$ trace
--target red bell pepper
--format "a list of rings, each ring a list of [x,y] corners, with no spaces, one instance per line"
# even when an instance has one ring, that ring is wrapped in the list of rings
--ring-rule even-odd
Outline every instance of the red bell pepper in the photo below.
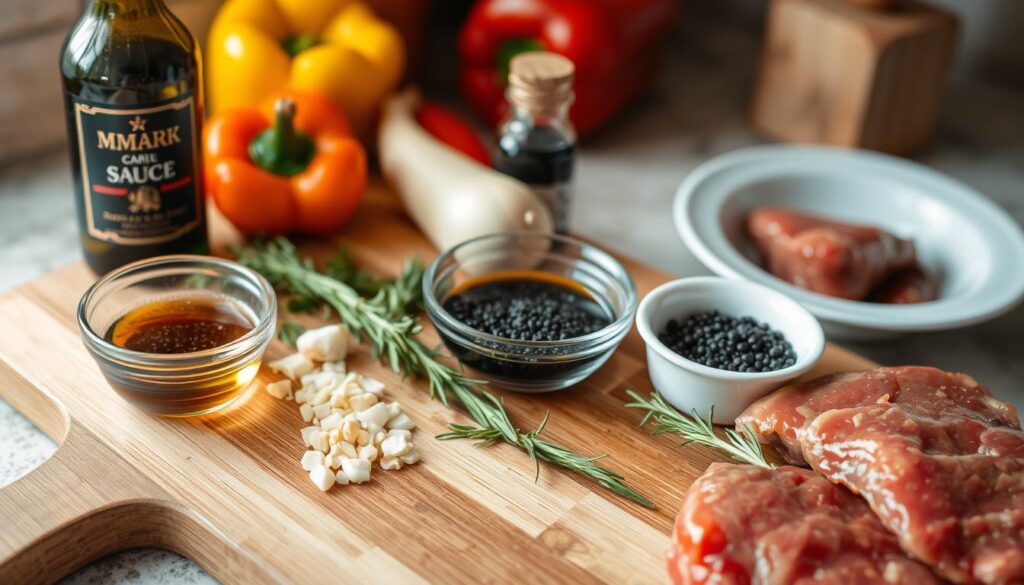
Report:
[[[457,114],[438,104],[426,102],[421,104],[416,113],[416,119],[423,128],[443,143],[488,167],[492,164],[490,152],[470,125]]]
[[[620,111],[648,85],[655,69],[657,43],[672,23],[680,0],[479,0],[472,8],[459,39],[461,89],[464,97],[472,108],[489,123],[496,125],[508,110],[504,93],[507,80],[508,62],[515,54],[530,50],[544,50],[560,54],[572,60],[576,67],[574,86],[576,100],[570,111],[570,116],[579,133],[585,134],[599,127]]]

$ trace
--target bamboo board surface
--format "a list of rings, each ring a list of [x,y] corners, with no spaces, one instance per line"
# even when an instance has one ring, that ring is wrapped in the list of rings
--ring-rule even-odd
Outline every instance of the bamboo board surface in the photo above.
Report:
[[[171,549],[194,560],[223,582],[356,583],[665,583],[664,553],[672,523],[687,487],[721,454],[700,446],[679,447],[677,439],[637,428],[641,414],[624,408],[626,388],[649,393],[643,343],[634,328],[611,359],[594,375],[576,387],[552,394],[528,396],[502,392],[513,421],[522,428],[534,427],[549,409],[548,437],[584,454],[608,453],[604,463],[658,505],[654,511],[629,502],[576,475],[543,465],[537,482],[528,456],[504,444],[480,449],[465,441],[441,442],[433,439],[450,421],[469,422],[463,414],[430,400],[421,382],[401,379],[360,347],[349,356],[349,367],[387,382],[389,398],[398,400],[418,424],[414,437],[424,462],[397,472],[374,471],[372,482],[320,492],[297,464],[304,450],[298,431],[304,425],[295,404],[255,391],[225,412],[192,419],[160,419],[133,409],[110,389],[81,343],[75,319],[76,302],[95,277],[78,263],[0,296],[0,395],[61,445],[52,459],[0,491],[0,583],[50,582],[97,558],[120,549],[145,546]],[[386,193],[378,189],[338,239],[348,245],[360,266],[382,274],[396,274],[406,256],[437,254]],[[871,362],[831,345],[812,374],[870,367]],[[641,296],[671,276],[625,259]],[[338,242],[308,241],[301,247],[316,258],[325,258]],[[235,238],[221,222],[213,221],[213,242],[221,246]],[[267,358],[283,356],[288,350],[275,341]],[[254,388],[275,379],[264,367]],[[427,327],[428,345],[437,340]]]

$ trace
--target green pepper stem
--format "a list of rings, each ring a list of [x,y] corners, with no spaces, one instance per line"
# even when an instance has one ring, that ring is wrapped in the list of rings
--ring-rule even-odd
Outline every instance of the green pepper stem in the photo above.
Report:
[[[281,44],[285,51],[293,58],[302,52],[318,45],[320,43],[314,35],[304,33],[299,35],[285,39]]]
[[[294,101],[288,98],[281,98],[275,102],[275,118],[273,126],[262,132],[250,143],[249,152],[253,163],[266,171],[279,175],[290,176],[301,172],[307,168],[315,152],[315,147],[310,137],[295,128],[294,123],[296,108]]]

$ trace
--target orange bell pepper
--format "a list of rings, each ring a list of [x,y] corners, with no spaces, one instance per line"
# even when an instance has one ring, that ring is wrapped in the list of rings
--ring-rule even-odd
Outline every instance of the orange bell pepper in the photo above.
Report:
[[[204,128],[205,160],[207,190],[224,216],[245,234],[280,234],[290,232],[326,233],[341,227],[352,217],[361,200],[367,184],[367,164],[365,150],[352,135],[351,127],[342,111],[323,94],[288,90],[272,94],[257,108],[242,108],[225,111],[211,118]]]

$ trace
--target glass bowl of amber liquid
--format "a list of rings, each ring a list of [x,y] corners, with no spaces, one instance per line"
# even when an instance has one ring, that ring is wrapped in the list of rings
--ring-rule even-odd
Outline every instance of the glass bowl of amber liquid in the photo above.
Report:
[[[176,255],[155,257],[126,265],[97,281],[79,301],[78,320],[84,343],[112,388],[129,403],[146,412],[164,416],[188,416],[206,414],[225,407],[241,395],[255,377],[276,326],[277,301],[273,288],[261,275],[232,261],[206,256]]]
[[[519,392],[547,392],[565,388],[584,380],[608,359],[630,329],[637,305],[635,285],[627,270],[611,255],[594,246],[571,237],[531,232],[513,232],[483,236],[469,240],[442,253],[428,268],[423,279],[426,311],[449,352],[470,370],[471,375]]]

